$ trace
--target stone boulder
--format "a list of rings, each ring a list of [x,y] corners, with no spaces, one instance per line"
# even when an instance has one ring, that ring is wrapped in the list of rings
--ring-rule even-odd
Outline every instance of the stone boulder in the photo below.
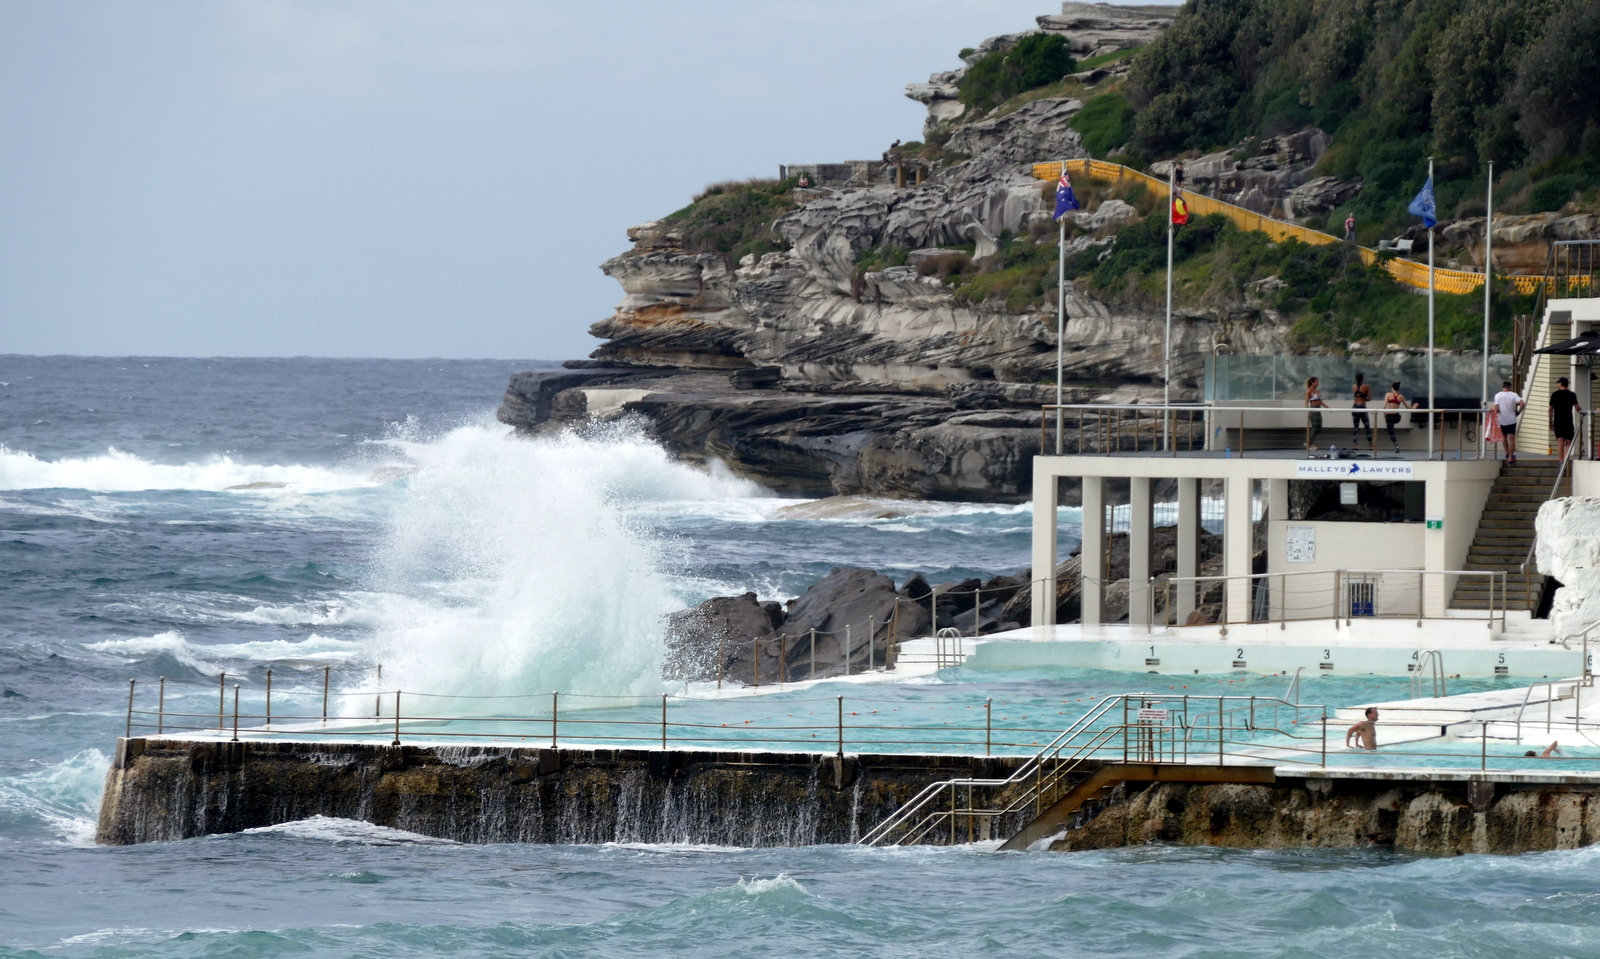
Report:
[[[723,682],[768,684],[839,675],[857,673],[872,665],[884,667],[895,643],[928,634],[930,617],[916,597],[926,595],[927,583],[908,581],[904,592],[897,592],[891,579],[868,569],[839,568],[789,603],[759,602],[754,592],[735,597],[716,597],[668,618],[665,678],[682,681],[715,681],[720,666]]]
[[[737,597],[716,597],[669,617],[666,632],[667,651],[663,671],[664,679],[683,681],[715,680],[720,662],[724,677],[742,677],[745,682],[754,675],[757,652],[763,655],[762,669],[769,677],[777,674],[777,649],[770,641],[783,621],[782,607],[776,602],[761,603],[753,591]]]
[[[1600,619],[1600,497],[1566,497],[1551,500],[1542,505],[1535,519],[1537,568],[1540,573],[1554,578],[1562,584],[1554,596],[1550,617],[1557,639],[1574,635]]]

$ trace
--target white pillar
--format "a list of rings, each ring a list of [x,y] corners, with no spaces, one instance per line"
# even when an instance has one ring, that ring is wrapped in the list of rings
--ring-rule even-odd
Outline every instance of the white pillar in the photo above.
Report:
[[[1103,477],[1085,476],[1082,481],[1081,614],[1081,621],[1084,626],[1101,625],[1103,617],[1103,582],[1106,544],[1104,514],[1105,498]]]
[[[1198,575],[1199,564],[1200,520],[1200,480],[1193,478],[1180,478],[1177,482],[1178,512],[1178,527],[1176,551],[1176,573],[1178,577],[1192,577]],[[1183,625],[1196,607],[1196,584],[1192,582],[1179,582],[1175,588],[1176,624]]]
[[[1288,519],[1289,499],[1289,479],[1269,479],[1263,481],[1267,512],[1268,528],[1271,529],[1271,523]],[[1270,614],[1273,618],[1280,618],[1287,595],[1293,581],[1287,578],[1269,580]],[[1272,549],[1269,542],[1268,554],[1271,555]]]
[[[1225,481],[1225,507],[1224,530],[1225,574],[1229,577],[1226,587],[1227,623],[1248,623],[1250,618],[1251,583],[1248,577],[1252,570],[1253,545],[1252,541],[1251,506],[1253,479],[1229,476]]]
[[[1056,591],[1055,572],[1058,547],[1057,512],[1059,479],[1048,470],[1043,456],[1034,459],[1032,555],[1031,626],[1049,626],[1055,624],[1056,610]]]
[[[1152,548],[1152,502],[1150,477],[1130,477],[1129,576],[1129,625],[1148,625],[1151,621],[1151,599],[1149,582]]]

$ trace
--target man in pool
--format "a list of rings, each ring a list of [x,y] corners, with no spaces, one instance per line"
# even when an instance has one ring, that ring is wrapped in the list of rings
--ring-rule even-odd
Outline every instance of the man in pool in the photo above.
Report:
[[[1345,742],[1345,748],[1351,748],[1352,739],[1355,739],[1355,748],[1373,750],[1377,748],[1375,725],[1378,718],[1378,711],[1376,707],[1368,707],[1365,711],[1365,719],[1352,725],[1347,732]]]

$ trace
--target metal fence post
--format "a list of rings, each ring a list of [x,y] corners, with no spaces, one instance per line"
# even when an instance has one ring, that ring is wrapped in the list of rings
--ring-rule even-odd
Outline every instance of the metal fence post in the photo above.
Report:
[[[164,696],[165,678],[163,676],[158,678],[158,722],[157,735],[163,734],[164,730]]]
[[[558,739],[559,695],[559,691],[552,691],[551,748],[557,748]]]
[[[131,722],[134,700],[136,680],[130,679],[129,684],[128,705],[125,726],[125,734],[124,738],[131,738]]]
[[[985,705],[985,756],[991,755],[992,741],[992,698],[986,698]]]
[[[1487,744],[1487,721],[1480,721],[1480,725],[1481,729],[1480,734],[1481,749],[1480,754],[1480,770],[1486,770]]]
[[[1322,719],[1321,766],[1326,769],[1327,763],[1327,733],[1328,719],[1326,705],[1322,710]]]
[[[661,716],[661,744],[664,751],[667,747],[667,715],[668,697],[665,693],[662,695]]]
[[[272,720],[271,706],[272,680],[273,670],[269,667],[266,672],[265,705],[265,724],[270,727]]]
[[[394,738],[391,746],[400,747],[401,697],[401,691],[397,689],[395,693],[394,722]]]
[[[1225,716],[1225,696],[1218,696],[1219,707],[1218,744],[1218,765],[1224,765],[1224,738]]]
[[[233,703],[233,731],[232,742],[238,742],[239,718],[239,695],[240,687],[238,683],[233,688],[234,692]]]
[[[841,761],[843,757],[843,695],[837,696],[837,705],[838,711],[837,715],[838,755]]]
[[[226,726],[225,715],[225,711],[226,707],[225,702],[225,680],[226,672],[219,673],[219,698],[218,727],[219,731],[225,731]]]
[[[974,589],[974,637],[981,635],[981,589]]]
[[[328,716],[329,692],[331,673],[331,666],[325,666],[324,684],[322,710],[322,721],[325,726]]]

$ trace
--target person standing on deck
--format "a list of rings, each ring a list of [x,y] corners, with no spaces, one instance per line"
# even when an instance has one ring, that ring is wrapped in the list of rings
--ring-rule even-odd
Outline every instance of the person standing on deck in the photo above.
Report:
[[[1309,414],[1309,434],[1307,442],[1307,450],[1316,450],[1315,442],[1323,427],[1323,418],[1320,409],[1327,408],[1320,391],[1320,381],[1316,376],[1306,379],[1305,405],[1314,411]]]
[[[1525,406],[1524,400],[1516,393],[1512,391],[1512,383],[1508,380],[1503,382],[1503,389],[1493,397],[1493,404],[1504,439],[1506,462],[1510,464],[1516,463],[1516,436],[1518,418]]]
[[[1360,433],[1364,428],[1368,440],[1370,452],[1376,458],[1375,438],[1367,408],[1371,395],[1371,387],[1364,383],[1364,375],[1358,372],[1355,376],[1355,381],[1352,391],[1352,452],[1358,450]]]
[[[1394,381],[1384,399],[1384,407],[1386,411],[1403,409],[1411,405],[1401,390],[1402,382]],[[1387,432],[1396,454],[1401,452],[1395,429],[1401,420],[1402,414],[1395,412],[1385,412],[1385,423]]]
[[[1559,456],[1562,461],[1566,459],[1575,435],[1575,412],[1582,413],[1582,408],[1577,394],[1569,388],[1569,380],[1562,376],[1558,381],[1558,388],[1550,397],[1548,410],[1550,431],[1557,438]]]

